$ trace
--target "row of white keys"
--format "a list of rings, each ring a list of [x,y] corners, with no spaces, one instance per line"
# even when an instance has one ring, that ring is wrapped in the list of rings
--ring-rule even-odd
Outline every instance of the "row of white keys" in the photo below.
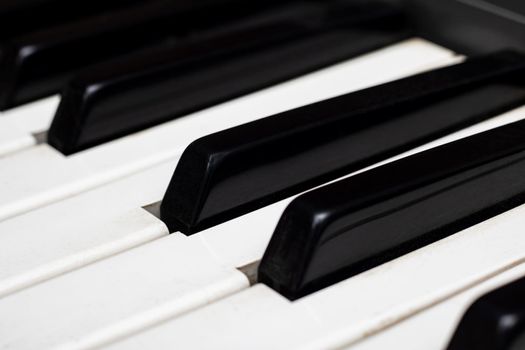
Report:
[[[446,350],[449,343],[462,317],[470,305],[481,296],[525,276],[525,264],[521,264],[462,292],[426,310],[400,322],[360,342],[346,348],[345,350],[371,350],[388,348],[392,349],[415,350]]]
[[[152,348],[157,349],[326,349],[338,349],[350,346],[373,334],[381,331],[485,281],[525,262],[525,240],[521,234],[521,228],[525,223],[525,206],[522,206],[421,249],[294,302],[290,302],[264,285],[257,285],[213,304],[199,309],[111,345],[108,349],[115,350]]]
[[[248,287],[249,283],[245,275],[235,269],[222,266],[198,240],[192,240],[181,234],[174,234],[138,248],[88,266],[4,298],[0,300],[0,348],[27,349],[88,349],[147,327]]]
[[[4,254],[0,255],[0,297],[63,273],[167,234],[167,231],[162,222],[143,210],[142,207],[154,202],[160,201],[177,161],[176,156],[147,171],[138,173],[29,212],[0,222],[0,246],[11,247]],[[382,70],[391,70],[396,61],[407,54],[400,55],[402,50],[394,49],[372,55],[376,58],[367,62],[368,69],[378,73],[362,76],[352,84],[347,84],[347,90],[355,89],[362,85],[376,83],[381,78],[386,79],[392,76]],[[253,252],[238,250],[231,266],[240,266],[242,261],[248,261],[253,256]],[[316,89],[311,80],[304,79],[303,93]],[[222,245],[221,234],[212,235],[209,244]],[[268,236],[263,234],[256,247],[264,247]],[[356,60],[355,70],[359,71],[365,68],[360,60]],[[336,70],[328,70],[323,76],[331,75],[335,76]],[[282,99],[276,99],[275,107]],[[233,255],[227,254],[230,260]],[[274,228],[269,226],[268,232]],[[310,98],[314,98],[313,92]]]
[[[168,230],[162,222],[141,208],[160,199],[165,191],[177,160],[173,159],[149,169],[67,199],[13,218],[0,222],[0,246],[8,248],[0,254],[0,297],[87,264],[152,240],[168,235]]]
[[[144,327],[149,327],[165,319],[176,316],[214,300],[224,297],[248,286],[247,280],[234,268],[260,258],[273,229],[287,201],[284,201],[187,238],[178,234],[173,235],[110,259],[105,260],[5,298],[0,303],[0,323],[6,334],[0,333],[0,339],[6,338],[7,344],[15,344],[17,348],[45,348],[65,343],[66,348],[89,348],[130,334]],[[146,281],[125,272],[131,270],[140,270],[144,266],[149,266],[151,277]],[[64,307],[60,308],[46,302],[50,295],[59,295]],[[115,304],[124,289],[136,291],[120,302]],[[165,270],[155,268],[159,264],[168,264],[171,268],[167,275]],[[53,313],[56,317],[52,319],[42,319],[37,315]],[[510,113],[500,119],[500,123],[512,117],[517,118]],[[96,314],[92,314],[90,309],[95,304],[98,308]],[[135,287],[148,283],[148,290]],[[30,332],[33,337],[22,337],[23,332]],[[90,293],[93,286],[101,290],[96,293]],[[87,297],[79,300],[78,295],[86,292]],[[102,285],[109,280],[115,281],[106,287]],[[187,270],[192,274],[191,278],[186,275]],[[69,312],[74,306],[76,313]],[[203,294],[199,290],[210,291]],[[279,297],[279,304],[284,301]]]
[[[54,96],[40,100],[18,107],[0,113],[0,157],[10,153],[14,153],[20,150],[36,145],[38,141],[34,135],[44,132],[49,128],[59,102],[59,96]]]
[[[413,39],[297,79],[164,124],[82,152],[66,157],[45,143],[0,158],[0,220],[20,214],[114,180],[126,175],[149,167],[181,154],[185,147],[196,138],[217,131],[289,109],[354,90],[373,85],[451,62],[454,58],[452,52],[419,39]]]
[[[206,247],[224,264],[231,267],[242,266],[261,258],[274,227],[282,212],[291,199],[288,199],[212,228],[191,237],[190,240],[201,240]],[[451,135],[399,156],[388,161],[412,154],[416,152],[488,129],[523,118],[525,114],[525,106],[493,119]],[[289,316],[294,318],[303,319],[302,311],[297,314],[293,311]],[[285,302],[282,298],[273,295],[272,300],[281,304]],[[220,322],[228,322],[230,316],[226,316],[225,320],[214,320]],[[304,329],[299,329],[298,334],[309,331]],[[239,349],[250,345],[243,342]],[[233,344],[227,343],[223,348],[228,348]],[[230,334],[233,340],[236,334]],[[256,289],[267,289],[260,286]],[[260,326],[265,323],[261,320]],[[160,344],[155,343],[153,347]],[[197,343],[205,348],[203,344]]]
[[[225,225],[217,229],[215,237],[208,239],[203,235],[196,235],[189,238],[179,234],[175,234],[126,252],[5,297],[0,302],[0,347],[33,348],[43,349],[61,345],[72,348],[84,348],[100,344],[131,333],[233,293],[249,286],[246,277],[234,267],[252,259],[251,248],[247,247],[245,255],[243,242],[239,242],[234,255],[230,256],[218,246],[213,246],[213,239],[235,239],[224,232],[229,226]],[[84,209],[90,207],[98,212],[83,220],[77,213],[67,215],[80,220],[82,231],[66,225],[69,230],[54,234],[52,229],[47,230],[49,244],[43,239],[31,243],[31,234],[23,235],[24,240],[16,240],[17,234],[11,235],[13,245],[26,244],[27,251],[44,250],[42,259],[38,256],[34,259],[28,253],[25,268],[14,273],[8,271],[11,284],[5,284],[11,291],[24,285],[12,285],[20,281],[28,285],[57,274],[61,269],[65,272],[91,260],[112,254],[130,247],[122,234],[106,235],[106,219],[102,225],[97,224],[97,216],[104,212],[103,191],[95,190],[97,199],[89,198],[89,191],[77,196],[4,222],[28,219],[36,220],[32,226],[44,226],[54,219],[61,209],[71,205]],[[348,90],[368,83],[372,84],[391,76],[386,73],[402,62],[389,62],[391,50],[387,50],[380,60],[376,55],[375,65],[366,67],[357,60],[356,73],[365,69],[368,73],[352,87],[346,86]],[[134,242],[143,242],[167,234],[160,222],[152,216],[148,216],[149,223],[136,230],[130,229],[128,234],[135,237]],[[252,245],[257,245],[257,251],[263,251],[273,227],[260,233],[254,231],[252,239],[245,238]],[[101,230],[102,234],[95,234],[93,239],[82,239],[79,247],[75,242],[77,234],[85,235],[91,230]],[[456,60],[449,55],[434,65],[442,65]],[[148,279],[142,280],[139,271],[149,271]],[[115,231],[119,217],[107,227]],[[68,253],[65,248],[69,245],[74,245],[74,253]],[[303,91],[318,90],[317,85],[313,84]],[[26,279],[16,280],[16,274],[24,275]],[[348,79],[343,76],[336,76],[342,83]],[[413,70],[422,69],[420,64],[414,64]],[[158,230],[150,230],[148,225],[155,226]],[[403,56],[407,59],[411,56],[406,52]],[[148,190],[143,185],[138,191]],[[23,245],[14,250],[23,251]],[[48,319],[41,315],[54,315]],[[22,336],[30,332],[32,337]],[[117,230],[123,233],[125,227]],[[280,103],[281,99],[271,99]]]

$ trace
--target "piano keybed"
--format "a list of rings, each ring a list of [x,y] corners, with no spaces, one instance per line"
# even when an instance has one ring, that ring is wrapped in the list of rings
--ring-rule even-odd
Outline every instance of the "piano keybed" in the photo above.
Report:
[[[525,218],[525,194],[518,174],[525,142],[520,141],[525,110],[525,61],[515,19],[525,15],[524,7],[511,1],[446,1],[438,8],[420,1],[296,0],[249,5],[237,0],[190,2],[116,0],[73,7],[61,0],[30,0],[0,6],[0,18],[9,18],[0,39],[0,287],[0,349],[356,349],[522,349],[524,304],[519,297],[525,274],[525,240],[519,239]],[[459,31],[457,37],[435,20],[451,11],[450,28]],[[480,27],[480,20],[489,29],[479,33],[468,29]],[[509,22],[498,27],[503,9]],[[459,8],[468,15],[458,24]],[[16,22],[35,20],[25,28]]]

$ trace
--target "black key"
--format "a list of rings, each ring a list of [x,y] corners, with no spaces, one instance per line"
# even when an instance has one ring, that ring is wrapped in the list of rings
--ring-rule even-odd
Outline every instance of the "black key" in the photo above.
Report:
[[[461,321],[447,349],[452,350],[525,350],[525,277],[518,280],[489,293],[483,296],[473,303],[467,311]]]
[[[177,230],[190,234],[332,180],[441,136],[522,104],[525,100],[525,57],[509,51],[470,60],[465,63],[430,72],[332,99],[256,121],[198,139],[189,146],[182,155],[161,206],[161,217],[173,232]]]
[[[405,5],[418,29],[418,35],[462,53],[469,54],[477,54],[491,52],[497,50],[513,48],[519,50],[525,50],[525,2],[521,0],[442,0],[438,1],[418,0],[406,0]]]
[[[0,48],[0,109],[8,108],[59,92],[66,81],[81,68],[150,47],[175,40],[188,35],[194,31],[205,30],[236,19],[267,5],[244,4],[239,0],[221,0],[188,3],[168,0],[145,1],[141,6],[133,6],[98,16],[86,18],[75,22],[15,38],[5,42]],[[210,7],[201,8],[204,3],[211,3]]]
[[[72,22],[78,19],[101,14],[110,11],[139,3],[142,0],[100,0],[82,1],[60,0],[17,0],[13,1],[5,1],[0,4],[0,41],[62,24]]]
[[[260,280],[289,298],[295,299],[345,279],[457,232],[524,203],[525,197],[525,120],[409,157],[340,181],[298,197],[287,208],[281,218],[261,263],[259,271]]]
[[[327,2],[307,1],[278,7],[223,28],[219,31],[195,36],[176,44],[104,64],[88,70],[73,80],[64,91],[60,106],[48,134],[48,142],[64,154],[70,154],[218,103],[369,51],[406,38],[409,32],[406,28],[404,18],[398,10],[381,2],[348,0]]]

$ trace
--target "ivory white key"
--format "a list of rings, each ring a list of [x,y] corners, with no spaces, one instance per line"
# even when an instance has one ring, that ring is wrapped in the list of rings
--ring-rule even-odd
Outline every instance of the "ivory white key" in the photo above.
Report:
[[[290,302],[263,285],[259,285],[183,316],[174,319],[110,346],[111,350],[148,348],[163,349],[173,348],[196,349],[333,349],[348,346],[434,305],[525,262],[525,239],[520,239],[521,228],[525,223],[525,206],[521,206],[400,258],[294,302]],[[202,329],[206,329],[206,336],[199,336]]]
[[[55,113],[59,100],[59,96],[53,96],[9,110],[0,113],[0,156],[33,146],[38,142],[33,135],[47,130]]]
[[[462,292],[453,297],[405,320],[400,321],[399,323],[345,349],[348,350],[369,350],[389,348],[393,349],[416,350],[422,349],[435,350],[446,350],[454,332],[465,312],[472,303],[480,297],[520,278],[525,276],[525,264],[521,264],[503,273]]]
[[[177,160],[173,159],[147,170],[118,180],[108,184],[13,218],[0,222],[0,246],[8,248],[0,256],[0,297],[36,283],[130,248],[167,235],[168,231],[166,227],[160,220],[141,208],[162,198]]]
[[[458,58],[449,51],[419,39],[413,39],[297,79],[218,106],[129,136],[95,148],[66,157],[46,144],[36,146],[0,159],[0,166],[3,170],[0,177],[0,220],[17,215],[97,186],[179,155],[190,142],[203,135],[309,103],[425,70],[457,62]],[[325,86],[320,91],[317,86]]]

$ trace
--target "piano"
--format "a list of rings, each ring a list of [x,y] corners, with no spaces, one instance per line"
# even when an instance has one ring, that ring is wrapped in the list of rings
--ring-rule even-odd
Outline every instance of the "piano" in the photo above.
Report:
[[[525,350],[525,134],[525,3],[515,0],[291,0],[251,2],[236,0],[115,0],[80,2],[60,0],[13,0],[0,3],[0,349],[340,349]]]

